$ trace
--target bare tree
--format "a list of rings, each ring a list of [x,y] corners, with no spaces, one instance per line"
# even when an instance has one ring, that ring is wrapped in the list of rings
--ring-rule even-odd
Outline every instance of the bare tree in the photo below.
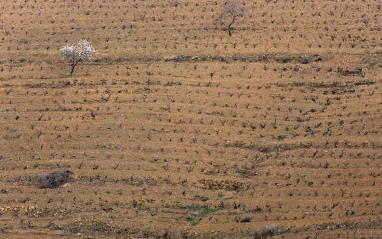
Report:
[[[72,75],[75,67],[81,61],[91,61],[92,57],[92,55],[95,51],[94,49],[86,39],[83,39],[79,40],[76,46],[71,46],[67,45],[63,47],[60,49],[63,55],[64,59],[68,61],[71,65],[71,70],[70,75]]]
[[[244,4],[241,2],[237,0],[225,0],[224,5],[223,11],[221,15],[220,14],[220,19],[223,25],[224,25],[227,27],[229,35],[230,37],[232,34],[232,26],[239,17],[243,17],[244,13]],[[226,22],[222,19],[226,16],[228,16],[229,20],[227,21],[229,22],[227,26]]]

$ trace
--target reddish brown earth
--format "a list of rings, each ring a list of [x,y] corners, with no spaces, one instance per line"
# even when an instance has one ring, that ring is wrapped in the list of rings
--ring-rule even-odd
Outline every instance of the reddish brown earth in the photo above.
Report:
[[[213,238],[243,238],[264,237],[275,228],[279,238],[381,238],[382,142],[379,133],[382,129],[382,69],[381,4],[377,1],[245,1],[246,14],[235,22],[232,37],[217,20],[221,12],[223,1],[173,1],[49,0],[45,1],[19,0],[3,0],[0,6],[0,171],[0,237],[5,238]],[[63,61],[59,49],[68,43],[75,44],[80,38],[87,38],[97,51],[92,62],[78,64],[72,77],[68,75],[71,67]],[[40,175],[71,169],[75,181],[59,189],[39,189],[37,183]]]

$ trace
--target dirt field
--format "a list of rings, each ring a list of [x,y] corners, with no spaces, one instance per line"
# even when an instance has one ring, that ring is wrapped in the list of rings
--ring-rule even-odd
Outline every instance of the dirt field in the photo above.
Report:
[[[265,238],[269,236],[288,238],[382,238],[382,139],[379,133],[382,129],[382,8],[379,1],[245,1],[245,15],[235,23],[232,37],[217,19],[222,11],[224,1],[48,0],[1,0],[0,8],[0,238]],[[92,62],[81,62],[70,77],[70,65],[62,60],[60,48],[67,44],[74,44],[82,38],[87,38],[97,51]],[[38,177],[51,172],[72,170],[74,181],[58,189],[38,189]]]

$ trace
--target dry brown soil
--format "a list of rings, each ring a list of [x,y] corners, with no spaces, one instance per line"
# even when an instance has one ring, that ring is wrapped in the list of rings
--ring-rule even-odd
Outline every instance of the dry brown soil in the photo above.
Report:
[[[221,12],[223,1],[181,0],[175,1],[95,0],[0,0],[0,238],[242,238],[265,237],[274,232],[276,237],[293,238],[382,238],[382,140],[379,133],[382,129],[382,12],[380,0],[329,1],[245,1],[245,15],[236,22],[231,37],[217,19]],[[70,77],[70,66],[62,60],[59,49],[68,43],[75,44],[80,38],[87,38],[97,51],[92,62],[81,62]],[[59,189],[39,189],[36,184],[40,175],[63,170],[72,170],[75,181]]]

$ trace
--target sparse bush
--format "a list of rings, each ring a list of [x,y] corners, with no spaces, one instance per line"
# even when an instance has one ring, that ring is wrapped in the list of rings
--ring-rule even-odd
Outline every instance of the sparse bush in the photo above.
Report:
[[[101,236],[106,235],[114,235],[112,234],[121,232],[121,229],[114,227],[109,224],[105,222],[97,221],[76,221],[74,222],[64,226],[63,229],[64,233],[69,235],[72,234],[76,234],[81,233],[85,234]]]
[[[39,178],[38,185],[39,188],[57,188],[66,183],[70,182],[74,180],[71,176],[72,172],[68,170],[64,171],[58,171],[50,173],[46,175],[43,175]]]
[[[244,223],[251,222],[252,218],[251,216],[246,216],[239,221],[242,223]]]
[[[63,47],[60,49],[63,55],[64,59],[68,61],[71,65],[71,70],[70,75],[72,75],[75,67],[81,61],[91,61],[93,53],[95,52],[95,50],[86,39],[80,39],[76,46],[71,46],[67,45]]]
[[[274,235],[278,235],[280,233],[281,229],[281,227],[277,225],[268,225],[270,226],[266,226],[260,229],[259,231],[255,232],[254,237],[257,238],[266,238]]]
[[[179,54],[181,55],[178,55],[172,58],[173,61],[180,62],[186,61],[191,59],[191,56],[185,55]]]

